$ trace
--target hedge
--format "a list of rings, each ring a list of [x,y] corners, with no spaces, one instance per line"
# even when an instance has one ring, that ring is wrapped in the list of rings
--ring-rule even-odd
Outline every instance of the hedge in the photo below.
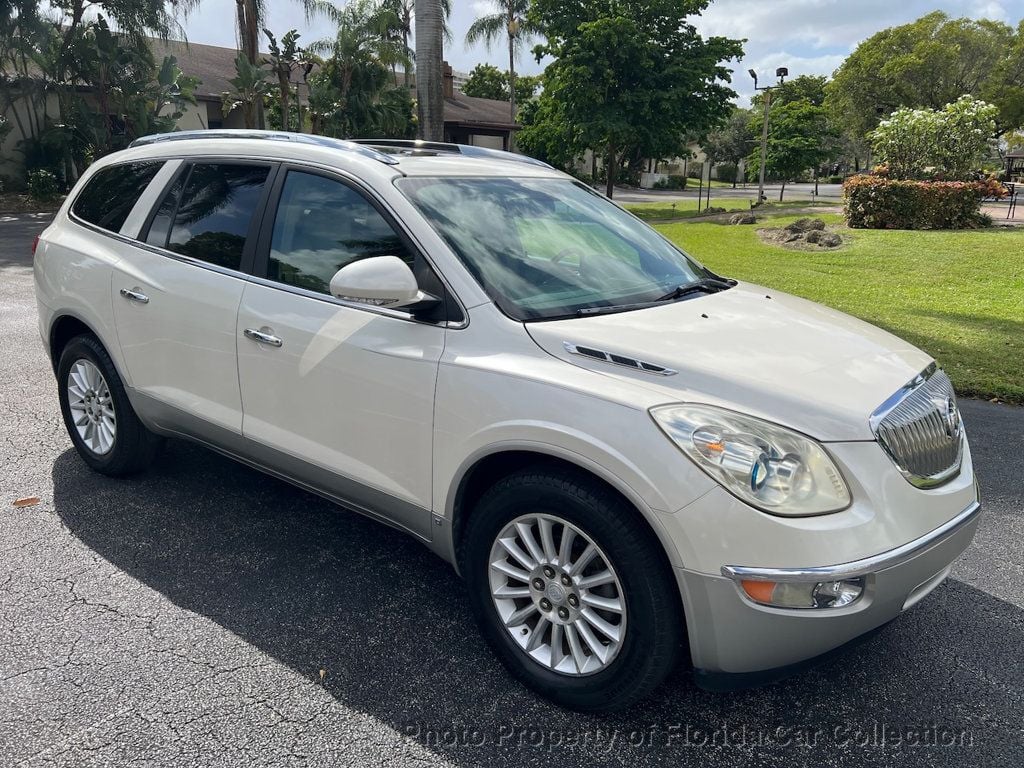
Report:
[[[887,229],[964,229],[984,226],[988,220],[980,211],[980,202],[987,197],[1002,197],[1005,193],[1003,187],[996,181],[956,182],[893,180],[877,176],[862,175],[849,178],[844,184],[845,214],[848,225],[852,228]]]

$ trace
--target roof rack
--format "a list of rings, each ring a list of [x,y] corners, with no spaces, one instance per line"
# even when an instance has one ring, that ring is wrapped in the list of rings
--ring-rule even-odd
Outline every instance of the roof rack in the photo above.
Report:
[[[323,136],[279,131],[252,130],[246,129],[207,129],[182,131],[145,136],[136,139],[130,143],[129,147],[135,147],[175,141],[217,139],[254,139],[289,142],[316,146],[353,152],[363,157],[389,165],[396,165],[399,161],[387,154],[360,143]]]
[[[367,147],[374,147],[405,150],[411,154],[416,153],[448,153],[459,154],[469,157],[496,159],[527,164],[552,169],[550,165],[531,157],[507,151],[461,144],[401,139],[371,139],[357,138],[350,141]]]

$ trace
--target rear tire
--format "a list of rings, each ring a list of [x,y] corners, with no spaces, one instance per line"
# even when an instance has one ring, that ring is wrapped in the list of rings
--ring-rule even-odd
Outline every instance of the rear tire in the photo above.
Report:
[[[468,522],[461,563],[469,589],[470,605],[486,639],[511,673],[529,687],[562,706],[582,712],[605,712],[625,709],[657,688],[674,668],[684,639],[684,620],[677,588],[658,539],[629,504],[601,483],[584,475],[538,467],[520,471],[501,480],[481,498]],[[596,552],[585,568],[573,570],[591,544]],[[562,538],[572,530],[568,555],[560,551]]]
[[[69,435],[81,458],[95,471],[112,476],[123,476],[143,470],[151,464],[163,443],[162,439],[145,428],[134,411],[112,360],[100,342],[93,335],[80,335],[70,340],[62,351],[57,369],[58,390],[62,415]]]

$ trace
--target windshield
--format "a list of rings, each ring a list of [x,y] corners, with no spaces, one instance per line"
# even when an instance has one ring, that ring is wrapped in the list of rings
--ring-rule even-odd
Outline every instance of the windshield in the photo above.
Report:
[[[507,178],[412,178],[401,179],[396,183],[446,241],[500,308],[517,320],[549,319],[664,300],[677,287],[713,275],[647,226],[587,188],[567,179]]]

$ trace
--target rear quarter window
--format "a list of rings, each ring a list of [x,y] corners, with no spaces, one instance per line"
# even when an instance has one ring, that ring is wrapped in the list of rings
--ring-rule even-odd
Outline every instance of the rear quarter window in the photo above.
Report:
[[[100,170],[88,181],[73,203],[72,212],[83,221],[113,232],[120,230],[138,199],[162,166],[164,162],[139,162],[115,165]]]

